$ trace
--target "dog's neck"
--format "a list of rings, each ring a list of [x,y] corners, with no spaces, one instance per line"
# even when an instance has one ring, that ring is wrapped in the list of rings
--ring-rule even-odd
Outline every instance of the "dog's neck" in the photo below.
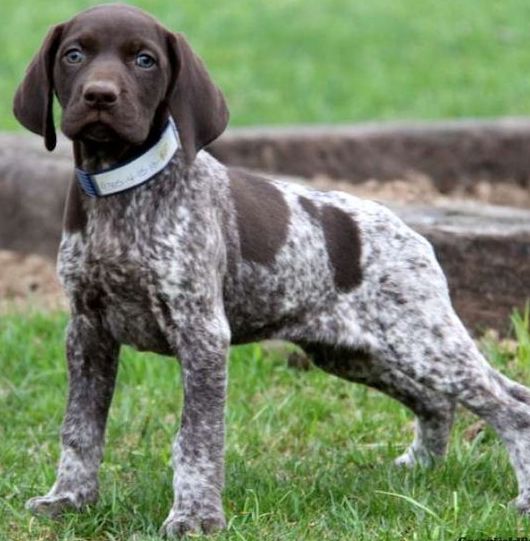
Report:
[[[131,160],[140,155],[150,148],[154,142],[158,140],[168,119],[168,113],[157,114],[154,120],[152,127],[146,140],[141,145],[133,145],[129,142],[117,139],[112,141],[100,142],[89,140],[74,140],[73,145],[75,165],[85,171],[94,172],[111,168],[121,163]]]
[[[100,143],[86,140],[84,141],[74,141],[74,156],[76,166],[88,171],[97,171],[113,167],[119,163],[139,153],[136,147],[121,141]]]

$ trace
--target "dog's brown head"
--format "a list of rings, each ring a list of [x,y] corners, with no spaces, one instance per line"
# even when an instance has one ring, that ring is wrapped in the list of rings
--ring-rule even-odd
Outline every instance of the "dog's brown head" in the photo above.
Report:
[[[169,32],[154,19],[138,9],[123,5],[104,5],[84,11],[69,21],[51,29],[38,53],[32,61],[14,99],[14,114],[23,126],[45,138],[45,147],[52,151],[56,144],[52,105],[54,92],[63,109],[61,129],[72,140],[104,144],[119,141],[129,145],[142,145],[157,124],[161,125],[169,113],[175,119],[187,163],[192,162],[198,150],[217,138],[224,130],[228,121],[228,111],[222,94],[211,80],[201,60],[195,55],[182,35]]]

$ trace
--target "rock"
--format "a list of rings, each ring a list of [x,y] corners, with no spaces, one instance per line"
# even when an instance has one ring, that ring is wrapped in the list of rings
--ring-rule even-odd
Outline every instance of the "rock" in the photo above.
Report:
[[[290,352],[287,358],[287,366],[293,369],[303,371],[308,371],[313,367],[311,360],[304,352],[300,351],[294,351]]]
[[[521,187],[530,188],[530,120],[522,118],[506,118],[495,120],[463,120],[439,122],[392,122],[337,126],[258,128],[245,128],[230,130],[211,145],[210,149],[214,156],[226,163],[277,173],[310,178],[319,175],[356,182],[373,178],[380,180],[405,178],[412,174],[421,174],[432,178],[442,193],[484,179],[499,183],[511,178]]]
[[[395,207],[396,212],[413,228],[428,238],[433,245],[438,259],[447,276],[454,307],[468,328],[481,331],[491,328],[498,329],[504,336],[509,330],[509,318],[515,307],[522,311],[530,296],[530,210],[491,206],[475,203],[454,203],[450,206],[438,207]]]
[[[57,152],[50,153],[45,150],[40,137],[28,135],[0,134],[0,249],[39,254],[51,258],[55,258],[62,227],[62,218],[67,186],[72,174],[72,162],[69,151],[64,144]]]

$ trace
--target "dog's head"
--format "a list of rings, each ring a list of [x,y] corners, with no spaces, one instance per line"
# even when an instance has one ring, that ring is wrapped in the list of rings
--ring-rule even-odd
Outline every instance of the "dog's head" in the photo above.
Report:
[[[46,148],[51,151],[57,145],[53,117],[53,97],[55,93],[63,110],[61,128],[65,135],[76,142],[86,140],[102,144],[119,141],[132,145],[140,145],[147,139],[155,121],[163,119],[170,113],[175,120],[187,163],[192,162],[198,150],[217,138],[224,130],[228,121],[228,111],[222,94],[211,80],[201,60],[195,55],[182,35],[173,34],[144,12],[126,5],[104,5],[84,11],[69,21],[52,28],[28,68],[24,79],[17,90],[14,101],[14,115],[26,128],[44,137]]]

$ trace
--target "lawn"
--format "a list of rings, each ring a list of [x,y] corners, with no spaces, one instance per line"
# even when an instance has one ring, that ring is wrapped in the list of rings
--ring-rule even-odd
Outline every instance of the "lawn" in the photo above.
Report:
[[[530,114],[530,3],[526,0],[252,0],[245,2],[238,0],[138,0],[135,4],[148,10],[162,20],[170,29],[183,31],[203,58],[226,95],[232,114],[232,125],[303,123],[331,123],[378,119],[469,117]],[[2,0],[2,25],[0,29],[0,129],[15,129],[17,125],[10,112],[12,95],[25,67],[40,44],[49,26],[66,19],[79,10],[98,3],[90,0]]]
[[[504,449],[493,432],[488,429],[472,439],[466,431],[477,419],[461,410],[447,461],[431,470],[404,471],[391,464],[412,438],[412,418],[408,411],[378,392],[334,378],[314,369],[304,373],[286,366],[285,352],[252,345],[232,349],[227,417],[227,460],[225,506],[229,523],[228,531],[215,537],[220,540],[454,540],[460,537],[508,537],[530,533],[530,520],[521,518],[505,504],[516,495],[516,483]],[[156,532],[171,504],[170,444],[178,425],[181,396],[179,366],[173,359],[123,351],[117,391],[110,415],[107,450],[102,470],[102,500],[83,515],[68,514],[58,521],[33,518],[23,507],[26,499],[50,487],[59,451],[58,436],[64,404],[66,378],[63,356],[64,315],[4,315],[0,329],[0,541],[60,540],[137,541],[157,539]],[[519,380],[530,384],[530,335],[520,319],[518,351],[514,343],[504,347],[493,341],[482,344],[495,365]]]

